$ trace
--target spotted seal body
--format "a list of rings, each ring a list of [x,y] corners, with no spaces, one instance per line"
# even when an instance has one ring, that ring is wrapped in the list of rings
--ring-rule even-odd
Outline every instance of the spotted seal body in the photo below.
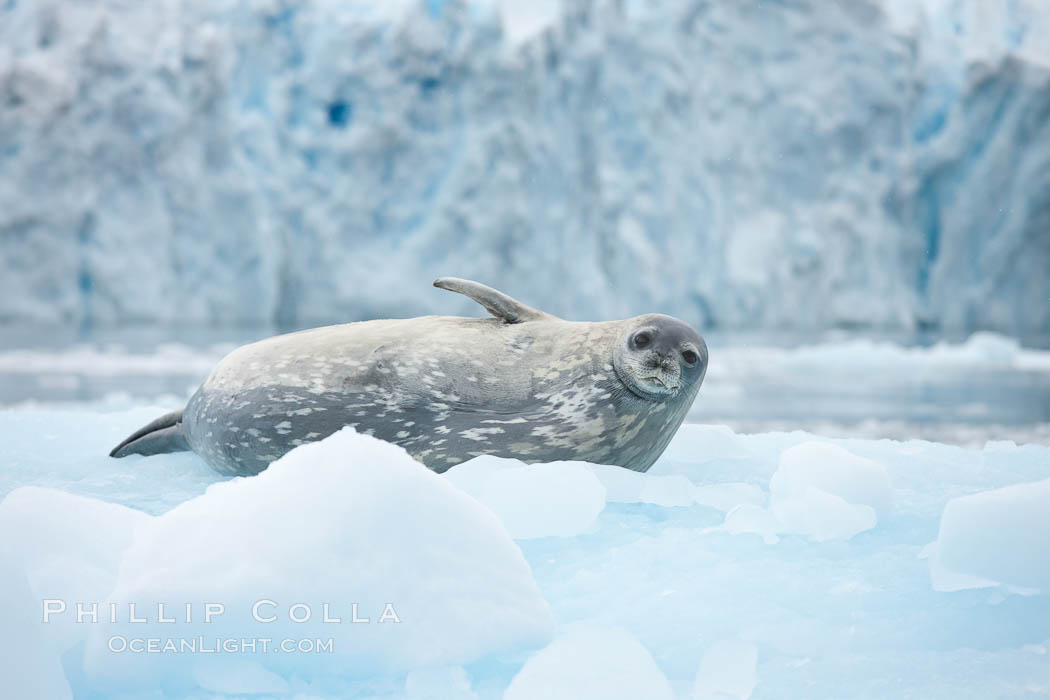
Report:
[[[684,418],[702,382],[707,366],[707,345],[688,324],[656,313],[620,321],[590,323],[565,321],[531,308],[481,284],[444,277],[434,285],[469,295],[488,309],[496,318],[427,317],[401,320],[377,320],[319,328],[271,338],[236,349],[220,362],[182,411],[164,416],[132,436],[113,451],[113,456],[193,449],[220,473],[254,475],[295,446],[321,439],[346,426],[399,445],[438,473],[478,455],[490,454],[529,461],[582,460],[646,471],[663,451]]]

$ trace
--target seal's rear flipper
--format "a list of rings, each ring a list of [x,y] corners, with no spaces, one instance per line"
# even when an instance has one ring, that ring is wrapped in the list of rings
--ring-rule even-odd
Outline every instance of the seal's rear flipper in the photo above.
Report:
[[[490,314],[511,324],[555,318],[551,315],[528,306],[499,291],[482,284],[473,281],[451,277],[443,277],[434,281],[433,286],[466,295],[483,306]]]
[[[133,454],[150,455],[191,450],[182,431],[182,409],[160,417],[132,434],[110,452],[110,456],[118,458]]]

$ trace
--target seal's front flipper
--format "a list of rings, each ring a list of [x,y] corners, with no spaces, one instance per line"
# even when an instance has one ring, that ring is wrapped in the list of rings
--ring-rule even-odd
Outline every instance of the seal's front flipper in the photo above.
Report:
[[[162,416],[135,432],[111,451],[109,456],[119,458],[133,454],[150,455],[191,450],[182,431],[182,409]]]
[[[473,281],[451,277],[443,277],[434,281],[433,286],[466,295],[483,306],[490,314],[511,324],[555,318],[551,315],[528,306],[499,291],[482,284]]]

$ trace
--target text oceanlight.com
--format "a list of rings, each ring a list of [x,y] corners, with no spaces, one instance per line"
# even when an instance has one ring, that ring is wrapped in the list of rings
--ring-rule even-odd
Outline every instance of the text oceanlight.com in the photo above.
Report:
[[[110,651],[116,653],[188,653],[197,654],[220,653],[232,654],[245,653],[326,653],[330,654],[334,652],[334,638],[321,639],[287,638],[276,640],[272,638],[207,638],[203,636],[192,638],[155,638],[127,637],[120,635],[114,635],[109,638],[107,645]]]

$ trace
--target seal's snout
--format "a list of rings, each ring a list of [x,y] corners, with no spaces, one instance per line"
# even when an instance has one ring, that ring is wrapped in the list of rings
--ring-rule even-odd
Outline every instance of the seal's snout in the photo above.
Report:
[[[673,393],[677,392],[680,387],[680,369],[675,352],[671,351],[661,352],[655,350],[646,354],[639,364],[638,370],[634,372],[635,377],[649,390],[660,394]]]
[[[673,349],[669,349],[663,352],[654,350],[649,352],[643,360],[643,366],[648,369],[658,370],[673,371],[677,363],[677,354]]]
[[[661,355],[658,351],[653,350],[646,354],[643,360],[643,366],[648,369],[657,369],[664,365],[666,357]]]

